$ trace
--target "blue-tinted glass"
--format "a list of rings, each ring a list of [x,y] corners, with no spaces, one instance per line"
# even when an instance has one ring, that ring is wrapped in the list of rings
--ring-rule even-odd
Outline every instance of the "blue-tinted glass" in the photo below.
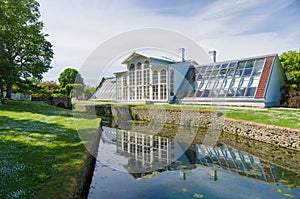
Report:
[[[232,68],[235,67],[236,63],[237,62],[233,62],[229,64],[228,67],[228,68]]]
[[[210,92],[210,90],[205,90],[202,97],[208,97],[208,96]]]
[[[222,64],[221,68],[223,69],[227,67],[228,63],[223,63],[225,64]]]
[[[235,92],[235,90],[231,88],[229,88],[229,89],[226,96],[229,97],[230,97],[234,96]]]
[[[252,60],[248,60],[246,64],[246,68],[252,68],[253,67],[254,61]]]
[[[254,67],[253,76],[259,76],[261,74],[263,67],[263,66],[265,59],[258,59],[258,61],[257,59]]]
[[[243,69],[238,69],[240,70],[236,70],[236,73],[235,71],[234,77],[240,77],[242,75],[243,71]]]
[[[227,75],[228,77],[232,77],[234,74],[235,69],[233,68],[229,68],[231,69],[228,69]]]
[[[206,71],[211,71],[213,68],[213,66],[207,66]]]
[[[246,95],[247,97],[254,96],[256,89],[256,87],[251,87],[247,89]]]
[[[200,73],[197,77],[197,80],[201,80],[203,78],[201,74]]]
[[[200,71],[203,73],[207,68],[207,66],[204,66],[200,68]]]
[[[219,63],[218,65],[215,65],[213,69],[219,69],[220,67]]]
[[[241,89],[237,89],[236,96],[243,96],[245,92],[245,88],[239,88]]]
[[[220,71],[220,75],[221,77],[225,77],[227,72],[227,69],[223,69],[221,70]]]
[[[240,62],[238,64],[238,70],[243,70],[245,67],[246,62],[244,61]]]
[[[217,97],[218,95],[218,91],[219,90],[215,89],[211,91],[210,96],[213,97]]]
[[[201,97],[202,93],[202,91],[198,90],[196,93],[196,97]]]
[[[217,78],[219,73],[219,71],[213,71],[211,74],[211,78]]]
[[[246,68],[244,72],[244,76],[250,76],[252,72],[252,68]]]
[[[204,81],[201,81],[199,84],[198,89],[201,89],[203,87],[204,83]]]

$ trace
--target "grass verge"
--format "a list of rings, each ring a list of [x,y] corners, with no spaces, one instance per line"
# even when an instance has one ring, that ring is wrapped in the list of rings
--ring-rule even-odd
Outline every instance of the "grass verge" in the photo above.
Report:
[[[225,117],[238,120],[247,121],[257,123],[277,126],[296,129],[300,129],[300,109],[282,108],[262,108],[240,107],[213,106],[205,105],[185,105],[171,104],[173,105],[167,104],[156,105],[150,104],[140,104],[136,105],[129,105],[130,107],[150,109],[156,108],[161,109],[180,110],[184,110],[213,111],[220,111],[225,113]],[[107,106],[108,104],[93,102],[98,106]],[[117,105],[120,106],[120,104]]]
[[[71,110],[62,109],[41,103],[25,102],[9,102],[5,104],[0,104],[0,198],[69,198],[73,194],[83,169],[84,163],[88,155],[88,152],[79,136],[73,115]],[[82,117],[75,119],[81,122],[85,122],[86,125],[82,125],[82,130],[91,130],[94,128],[93,124],[100,121],[92,121],[96,119]]]

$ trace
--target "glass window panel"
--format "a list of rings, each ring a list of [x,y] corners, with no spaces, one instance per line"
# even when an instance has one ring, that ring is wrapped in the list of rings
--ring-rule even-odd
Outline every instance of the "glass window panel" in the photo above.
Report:
[[[149,61],[145,61],[144,64],[144,69],[149,68]]]
[[[257,59],[254,67],[253,76],[260,76],[260,73],[261,75],[263,69],[263,65],[265,61],[265,59],[258,59],[258,61]]]
[[[206,71],[207,67],[208,66],[203,66],[202,68],[201,66],[200,72],[202,73]]]
[[[218,76],[219,72],[217,69],[216,71],[212,71],[211,76],[210,74],[210,78],[217,78],[219,75]]]
[[[215,81],[214,80],[210,80],[212,81],[209,81],[206,88],[208,89],[212,89],[214,86]]]
[[[249,87],[247,90],[246,94],[244,95],[247,97],[253,97],[256,91],[256,88],[258,87]]]
[[[153,73],[153,84],[157,84],[158,82],[158,73],[159,72],[155,71]]]
[[[218,65],[216,65],[212,68],[215,70],[220,68],[220,67],[219,63]]]
[[[141,85],[142,83],[142,71],[140,70],[138,70],[136,75],[137,77],[136,76],[137,80],[137,85]]]
[[[173,96],[174,96],[174,71],[172,68],[170,71],[170,95]]]
[[[210,77],[211,71],[207,71],[204,75],[204,79],[209,79]]]
[[[226,77],[222,83],[222,86],[220,87],[225,88],[227,87],[228,89],[231,79],[227,79]]]
[[[213,68],[213,66],[207,66],[206,71],[211,71]]]
[[[222,64],[221,68],[223,69],[227,68],[228,64],[229,63],[225,63],[223,64]]]
[[[202,79],[202,74],[199,74],[197,77],[197,79],[198,81]]]
[[[141,65],[140,61],[137,65],[137,69],[136,67],[137,70],[141,70],[142,63]]]
[[[249,82],[252,84],[249,84],[249,87],[257,87],[259,83],[259,77],[254,77],[252,82]]]
[[[242,79],[244,80],[242,81],[240,86],[243,87],[248,87],[248,82],[249,84],[250,77],[246,77]]]
[[[221,77],[225,77],[227,72],[227,69],[221,69],[220,71],[220,75]]]
[[[229,68],[231,69],[228,69],[227,75],[228,77],[232,77],[234,75],[235,69],[233,68]]]
[[[233,88],[229,88],[227,93],[226,96],[226,97],[230,97],[234,96],[235,92],[235,90]]]
[[[239,85],[241,78],[237,78],[233,79],[231,83],[233,88],[238,88],[239,86]]]
[[[196,93],[196,97],[201,97],[202,93],[202,91],[198,90]]]
[[[202,87],[200,89],[202,90],[206,88],[208,83],[210,82],[207,80],[202,81],[204,82]]]
[[[244,69],[246,65],[246,61],[240,61],[242,62],[238,62],[238,68],[237,66],[238,70],[243,70]]]
[[[244,72],[244,76],[250,76],[252,72],[254,61],[252,60],[248,60],[246,64],[245,71]]]
[[[135,72],[134,71],[130,71],[129,74],[129,82],[131,86],[135,85]]]
[[[239,97],[240,96],[244,96],[245,90],[247,88],[239,88],[238,90],[237,88],[236,95],[235,96]]]
[[[134,64],[131,64],[129,68],[130,71],[133,71],[135,68]]]
[[[227,89],[223,88],[222,87],[219,91],[219,95],[218,93],[219,97],[224,97],[226,93]]]
[[[233,62],[231,63],[226,67],[230,68],[234,68],[236,66],[236,62]]]
[[[248,68],[250,69],[245,69],[244,74],[244,76],[250,76],[252,72],[252,68]]]
[[[160,77],[160,82],[164,84],[166,83],[166,70],[163,69],[161,72],[160,76],[161,78]]]
[[[215,81],[214,88],[218,89],[219,87],[220,89],[221,84],[222,86],[223,79],[218,79]]]
[[[246,64],[246,68],[253,68],[254,60],[248,60]]]
[[[128,86],[127,81],[127,75],[124,75],[123,78],[123,86]]]
[[[199,81],[198,85],[198,89],[201,89],[203,86],[205,81],[203,80],[201,81]]]
[[[208,97],[210,92],[210,90],[204,90],[203,96],[201,97]]]
[[[241,77],[241,76],[243,72],[243,70],[236,70],[235,74],[234,75],[235,79],[237,77]]]
[[[218,91],[220,90],[216,89],[212,89],[214,90],[211,90],[210,95],[212,97],[217,97],[218,95]]]

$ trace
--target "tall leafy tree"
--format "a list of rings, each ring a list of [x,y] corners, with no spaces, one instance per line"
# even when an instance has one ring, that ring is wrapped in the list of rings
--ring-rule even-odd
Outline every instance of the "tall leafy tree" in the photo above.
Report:
[[[287,84],[288,88],[291,87],[295,89],[299,89],[300,87],[300,50],[298,51],[292,51],[284,52],[280,57],[280,61],[284,71],[288,77],[288,81]]]
[[[66,87],[69,84],[84,84],[83,81],[83,79],[80,74],[76,69],[71,68],[67,68],[61,73],[58,79],[59,82],[62,88]]]
[[[23,81],[31,78],[38,80],[42,80],[42,74],[46,72],[51,68],[50,64],[53,57],[52,44],[45,39],[47,35],[42,32],[43,24],[39,19],[40,15],[39,10],[39,3],[35,0],[0,0],[0,89],[6,87],[7,93],[6,97],[11,98],[12,86],[19,81]]]

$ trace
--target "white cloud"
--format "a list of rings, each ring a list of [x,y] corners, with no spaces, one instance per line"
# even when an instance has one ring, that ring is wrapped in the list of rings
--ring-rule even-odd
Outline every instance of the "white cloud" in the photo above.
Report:
[[[45,32],[50,34],[49,39],[54,46],[55,57],[52,63],[54,67],[49,73],[44,76],[46,80],[57,78],[60,72],[67,67],[74,67],[78,69],[82,66],[85,60],[95,48],[115,35],[138,28],[153,27],[164,28],[176,31],[186,35],[200,44],[207,50],[215,49],[219,52],[218,56],[219,60],[231,59],[241,57],[255,56],[260,54],[279,53],[283,51],[298,48],[300,44],[299,39],[300,31],[299,24],[292,25],[287,22],[282,29],[289,35],[282,35],[282,31],[276,27],[276,19],[281,18],[281,9],[286,9],[294,2],[290,0],[281,0],[277,1],[267,0],[263,1],[259,0],[246,1],[242,0],[236,1],[216,1],[210,4],[197,7],[197,4],[193,4],[193,10],[187,10],[192,6],[183,6],[182,9],[186,9],[185,12],[192,12],[192,15],[187,15],[183,12],[179,12],[179,17],[163,12],[169,9],[165,7],[160,11],[159,3],[156,8],[149,8],[137,1],[95,0],[40,0],[42,20],[45,22]],[[177,7],[177,11],[181,10]]]

